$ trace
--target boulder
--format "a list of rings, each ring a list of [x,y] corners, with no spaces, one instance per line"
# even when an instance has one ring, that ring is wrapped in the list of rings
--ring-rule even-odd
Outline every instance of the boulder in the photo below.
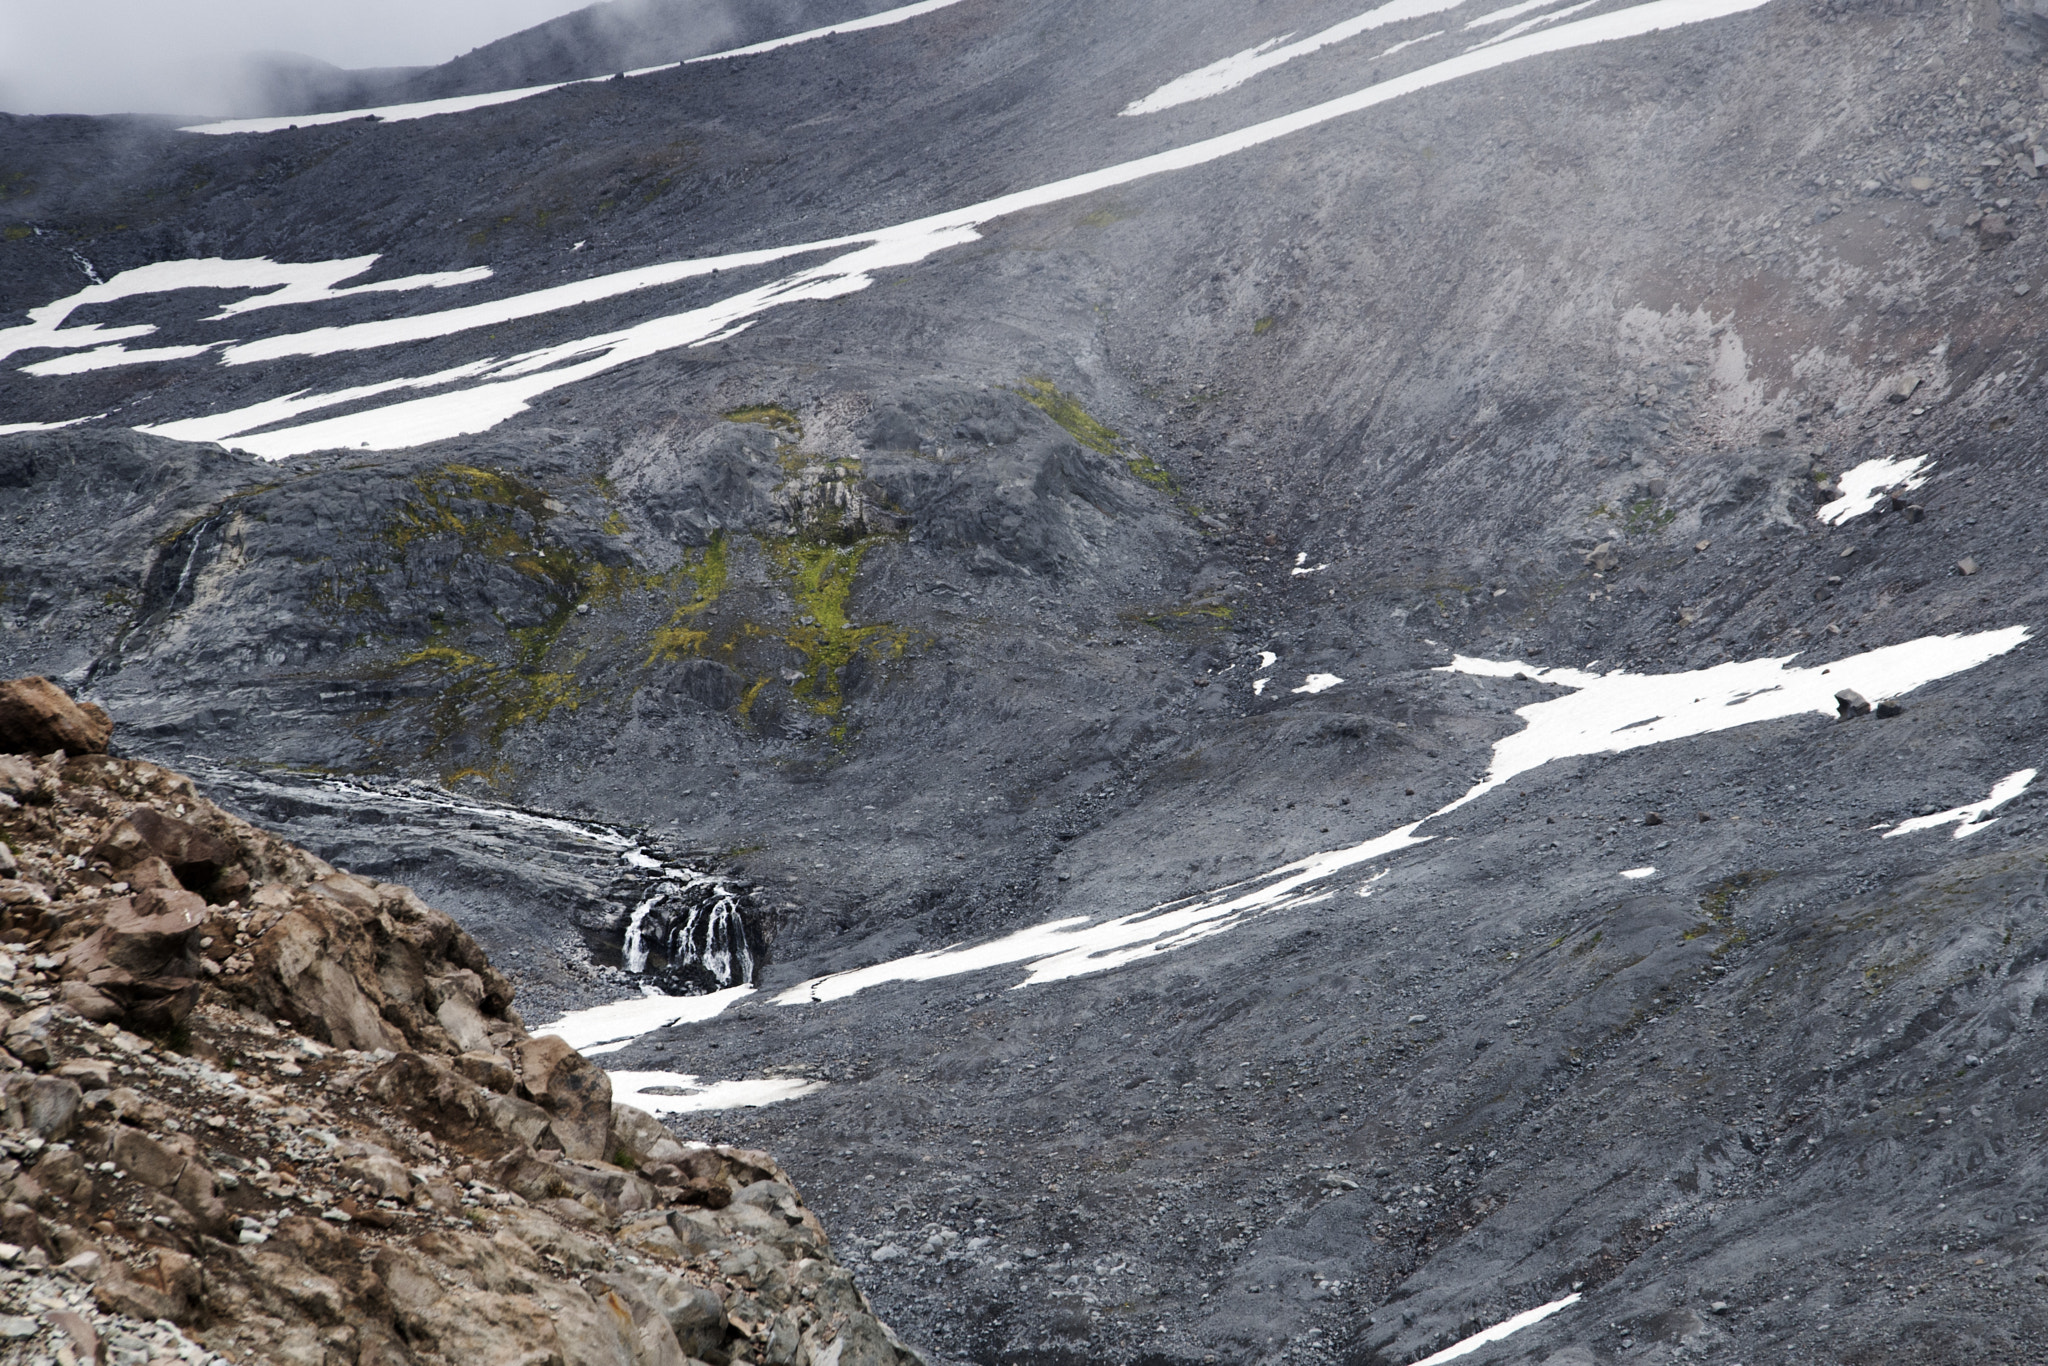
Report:
[[[403,1199],[409,1196],[413,1182],[410,1172],[400,1160],[387,1149],[364,1142],[354,1142],[343,1146],[340,1170],[347,1177],[365,1182],[370,1187],[373,1198]]]
[[[635,1166],[666,1164],[679,1165],[687,1160],[689,1152],[654,1115],[638,1107],[616,1103],[613,1107],[613,1144],[615,1157],[622,1157]]]
[[[509,1061],[503,1055],[493,1051],[472,1051],[463,1053],[455,1059],[456,1068],[471,1081],[494,1092],[508,1094],[514,1091],[517,1083]]]
[[[208,886],[235,858],[235,849],[224,840],[198,826],[142,806],[113,824],[93,851],[93,856],[104,860],[118,871],[152,858],[161,860],[183,886],[196,889]]]
[[[0,1079],[0,1116],[9,1130],[31,1130],[44,1139],[53,1142],[65,1139],[71,1134],[82,1102],[82,1091],[75,1082],[64,1078],[17,1072]]]
[[[0,683],[0,750],[23,754],[47,754],[58,749],[74,755],[106,752],[111,733],[111,719],[96,705],[76,703],[56,685],[43,677],[26,677]]]
[[[379,989],[368,935],[358,926],[336,918],[326,907],[307,905],[284,914],[250,951],[253,970],[234,980],[229,989],[272,1018],[287,1019],[317,1039],[337,1047],[397,1051],[406,1047],[407,1039],[385,1019],[365,988]]]
[[[14,1019],[5,1028],[4,1043],[8,1052],[31,1067],[47,1067],[52,1059],[51,1046],[57,1035],[57,1011],[51,1006],[41,1006]]]
[[[37,788],[41,780],[32,761],[24,756],[0,752],[0,792],[15,798],[26,797]]]
[[[209,912],[205,901],[189,891],[152,888],[132,898],[118,898],[105,904],[100,928],[65,954],[66,1003],[86,1018],[102,1022],[117,1018],[142,1028],[163,1029],[186,1020],[199,995],[199,940]]]
[[[167,1248],[158,1248],[133,1270],[117,1259],[109,1264],[106,1274],[94,1285],[93,1294],[102,1309],[146,1321],[164,1319],[180,1324],[193,1322],[204,1290],[204,1277],[198,1260]]]
[[[519,1046],[517,1056],[522,1088],[530,1099],[550,1113],[552,1133],[567,1158],[600,1162],[612,1157],[612,1096],[609,1076],[557,1036],[549,1035],[527,1040]]]
[[[629,1315],[634,1336],[638,1338],[643,1366],[679,1364],[719,1346],[722,1340],[725,1318],[722,1304],[712,1292],[667,1275],[657,1273],[644,1276],[617,1274],[595,1277],[588,1288],[594,1299]],[[705,1318],[705,1308],[695,1301],[701,1296],[716,1306],[716,1335],[692,1327],[687,1341],[675,1326],[676,1311],[693,1324]]]

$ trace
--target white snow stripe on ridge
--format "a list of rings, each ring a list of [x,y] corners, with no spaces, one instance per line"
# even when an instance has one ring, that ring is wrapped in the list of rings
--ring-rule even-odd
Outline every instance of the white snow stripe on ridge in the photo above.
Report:
[[[1120,116],[1140,116],[1226,93],[1266,71],[1380,27],[1457,8],[1466,0],[1395,0],[1291,44],[1280,46],[1290,34],[1271,40],[1175,78],[1119,111]]]
[[[1415,833],[1421,824],[1459,808],[1503,783],[1552,759],[1626,750],[1808,712],[1834,716],[1833,690],[1847,685],[1871,695],[1893,696],[1976,666],[2015,648],[2030,636],[2023,626],[1975,634],[1925,638],[1810,669],[1787,669],[1784,657],[1663,675],[1598,674],[1458,656],[1443,670],[1503,678],[1520,672],[1576,691],[1518,709],[1527,728],[1495,742],[1492,768],[1469,792],[1420,820],[1358,845],[1319,853],[1191,902],[1179,902],[1093,924],[1084,916],[1048,922],[982,944],[953,946],[801,983],[772,998],[778,1005],[834,1000],[889,981],[919,981],[1020,962],[1029,964],[1023,987],[1104,970],[1226,932],[1252,918],[1309,902],[1308,889],[1339,872],[1430,840]]]
[[[2028,767],[2008,775],[1993,786],[1987,798],[1982,801],[1907,820],[1885,834],[1883,838],[1888,839],[1953,823],[1957,825],[1952,837],[1959,840],[1988,827],[1994,821],[1982,819],[1989,813],[2022,794],[2037,775],[2037,770]]]
[[[894,25],[957,4],[962,0],[920,0],[920,2],[884,11],[859,19],[806,31],[786,37],[768,40],[752,45],[688,59],[679,65],[695,64],[759,54],[828,37]]]
[[[535,396],[649,356],[731,335],[767,310],[793,302],[834,298],[865,289],[874,281],[871,272],[913,265],[949,248],[980,240],[979,225],[1022,211],[1092,195],[1157,175],[1197,167],[1439,84],[1536,56],[1695,24],[1756,9],[1767,0],[1651,0],[1642,4],[1445,60],[1306,109],[1210,139],[869,233],[775,249],[785,256],[862,242],[866,245],[794,274],[694,310],[654,319],[616,332],[564,342],[506,363],[499,379],[453,394],[421,399],[231,442],[238,448],[271,460],[339,446],[401,449],[487,430],[521,412]],[[206,429],[183,439],[227,441],[261,426],[235,412],[149,429],[165,434]],[[430,323],[407,321],[408,337],[433,335]],[[460,310],[442,320],[451,330],[471,326]],[[362,345],[381,345],[380,333],[358,337]],[[291,354],[282,337],[267,354]],[[684,261],[665,268],[678,270],[704,263]]]
[[[150,334],[158,329],[147,324],[111,328],[99,323],[67,328],[64,323],[80,308],[108,304],[133,297],[195,289],[230,291],[269,290],[228,304],[205,320],[220,321],[260,309],[354,297],[358,295],[447,288],[489,279],[493,273],[488,267],[425,274],[338,288],[341,281],[363,274],[381,258],[375,255],[307,263],[280,263],[267,258],[197,258],[153,263],[123,271],[109,279],[27,311],[28,323],[0,329],[0,360],[22,350],[99,347]],[[46,373],[31,365],[30,373]]]
[[[226,120],[185,127],[178,131],[210,135],[275,132],[293,128],[328,125],[373,117],[382,122],[402,122],[484,108],[530,98],[563,88],[614,79],[614,72],[596,76],[515,89],[316,114]],[[687,65],[759,54],[827,37],[893,25],[962,2],[958,0],[923,0],[859,19],[738,48],[619,73],[629,77],[639,77]]]
[[[225,120],[179,128],[181,132],[209,135],[225,135],[271,132],[341,123],[373,117],[383,122],[400,122],[467,111],[523,100],[583,81],[553,83],[516,89],[455,96],[376,107],[297,115]]]
[[[1472,51],[1508,41],[1527,31],[1551,24],[1589,8],[1601,0],[1581,0],[1580,3],[1526,20],[1481,43],[1475,45]]]
[[[846,237],[665,263],[616,272],[483,303],[414,316],[327,327],[228,346],[222,356],[223,363],[233,365],[261,362],[292,356],[319,356],[439,338],[463,331],[494,326],[704,276],[870,242],[871,237]]]
[[[6,424],[0,424],[0,436],[16,434],[59,430],[95,420],[106,415],[105,412],[93,415],[51,422],[25,422]]]
[[[1581,1300],[1582,1294],[1573,1293],[1563,1298],[1524,1312],[1462,1340],[1418,1362],[1414,1366],[1437,1366],[1464,1356],[1488,1344],[1499,1341],[1556,1313]]]
[[[1515,775],[1555,758],[1624,750],[1810,711],[1833,716],[1832,691],[1844,674],[1884,695],[1895,695],[1979,665],[2020,645],[2030,635],[2024,626],[1969,635],[1932,637],[1863,654],[1822,668],[1786,670],[1781,658],[1664,675],[1592,674],[1576,670],[1456,657],[1446,670],[1496,678],[1526,671],[1540,681],[1576,689],[1573,694],[1519,709],[1529,728],[1495,743],[1494,767],[1474,789],[1428,816],[1358,845],[1322,852],[1199,897],[1091,923],[1089,915],[1061,918],[977,944],[956,944],[802,982],[770,998],[780,1006],[832,1002],[887,983],[928,981],[1015,964],[1027,965],[1017,989],[1087,975],[1155,957],[1227,932],[1256,917],[1329,901],[1335,893],[1314,890],[1332,875],[1432,840],[1415,832],[1423,822],[1454,810]],[[675,1023],[709,1020],[752,991],[738,987],[704,996],[637,998],[574,1013],[539,1032],[556,1033],[589,1055],[619,1051],[640,1035]],[[1672,723],[1629,727],[1628,718],[1647,701],[1672,710]],[[1590,694],[1594,706],[1559,707]],[[1359,891],[1363,896],[1388,870],[1382,869]],[[1540,743],[1514,743],[1534,733]]]
[[[1521,2],[1482,15],[1462,25],[1465,32],[1514,19],[1532,10],[1537,10],[1555,2],[1555,0],[1521,0]]]

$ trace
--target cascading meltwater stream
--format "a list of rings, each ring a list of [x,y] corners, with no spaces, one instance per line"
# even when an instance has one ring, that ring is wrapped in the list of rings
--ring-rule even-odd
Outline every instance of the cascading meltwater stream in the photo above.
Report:
[[[636,905],[625,930],[621,953],[625,968],[636,975],[647,975],[650,960],[658,953],[665,963],[654,975],[656,985],[686,994],[753,983],[757,960],[741,905],[741,892],[723,880],[693,869],[666,864],[637,847],[624,854],[624,862],[659,881]]]
[[[556,894],[580,884],[582,909],[570,917],[601,941],[619,934],[620,965],[648,995],[692,995],[753,984],[764,959],[760,940],[747,912],[751,891],[746,884],[669,860],[635,835],[619,828],[462,796],[426,782],[237,769],[187,757],[183,764],[231,802],[236,799],[274,824],[287,825],[324,810],[342,830],[369,825],[386,844],[395,825],[435,832],[434,843],[444,856],[450,848],[477,841],[501,850],[506,840],[578,871]],[[410,875],[404,867],[379,868],[358,848],[349,854],[350,864],[396,878]],[[298,834],[308,846],[326,843],[316,831]]]

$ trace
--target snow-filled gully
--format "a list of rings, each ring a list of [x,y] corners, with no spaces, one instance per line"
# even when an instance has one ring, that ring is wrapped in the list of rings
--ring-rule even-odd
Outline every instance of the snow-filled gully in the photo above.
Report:
[[[1159,153],[907,222],[853,235],[653,265],[458,308],[270,336],[129,351],[124,344],[155,330],[149,325],[64,327],[63,320],[81,304],[185,288],[261,289],[278,271],[335,272],[353,261],[284,266],[269,262],[171,262],[131,271],[34,311],[29,325],[0,331],[0,346],[83,352],[30,364],[30,373],[70,373],[149,360],[172,362],[214,354],[222,365],[342,354],[440,338],[696,279],[802,257],[824,259],[700,306],[510,356],[488,356],[430,373],[324,390],[302,389],[239,407],[161,423],[142,429],[176,439],[220,442],[270,460],[336,448],[395,450],[489,430],[525,411],[542,395],[648,357],[735,337],[776,307],[840,297],[867,289],[876,277],[981,239],[981,228],[998,219],[1231,157],[1408,95],[1537,56],[1694,25],[1760,8],[1767,0],[1648,0],[1642,3],[1485,45],[1284,116]],[[292,283],[207,318],[223,322],[251,309],[357,293],[443,288],[480,279],[474,271],[333,289],[334,279],[295,292]],[[1441,0],[1396,0],[1351,25],[1391,12],[1417,15],[1456,7]],[[261,280],[231,280],[240,267]],[[396,398],[403,391],[444,391]]]

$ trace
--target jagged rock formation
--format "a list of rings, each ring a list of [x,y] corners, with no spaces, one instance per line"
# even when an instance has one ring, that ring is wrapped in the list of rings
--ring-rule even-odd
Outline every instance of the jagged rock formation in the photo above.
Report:
[[[531,1037],[512,1005],[513,989],[460,927],[403,887],[354,877],[218,809],[180,774],[83,749],[0,757],[0,1274],[0,1330],[10,1362],[63,1349],[74,1360],[139,1361],[161,1349],[210,1360],[317,1363],[483,1362],[892,1366],[915,1359],[874,1316],[780,1166],[763,1152],[682,1142],[646,1112],[613,1103],[609,1077],[556,1036]],[[77,723],[69,699],[42,679],[0,685],[0,706],[29,697],[45,722]]]

